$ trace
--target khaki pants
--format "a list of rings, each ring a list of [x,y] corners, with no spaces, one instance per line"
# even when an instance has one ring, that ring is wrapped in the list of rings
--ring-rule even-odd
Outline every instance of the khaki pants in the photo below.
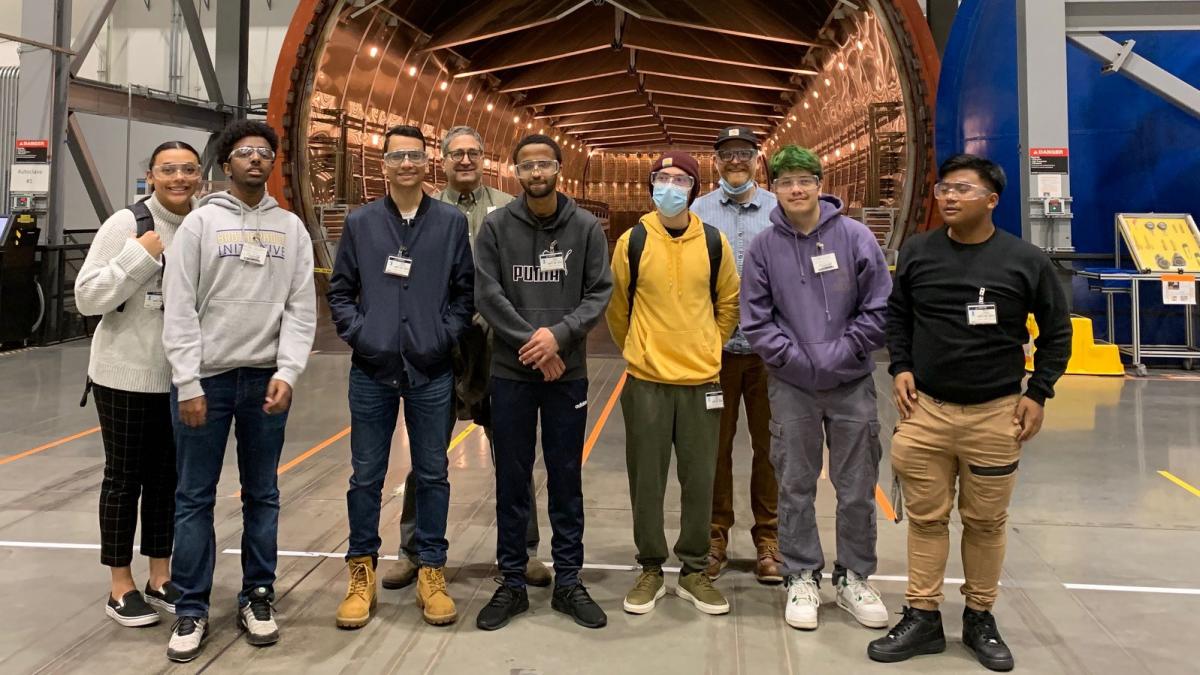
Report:
[[[996,600],[1006,543],[1007,510],[1016,480],[1021,448],[1019,441],[1020,427],[1012,422],[1020,396],[1016,395],[977,405],[959,405],[940,402],[921,392],[913,416],[900,422],[892,440],[891,455],[893,471],[900,477],[909,524],[908,537],[909,580],[906,596],[909,605],[917,609],[936,610],[944,599],[942,588],[949,547],[949,519],[958,483],[958,506],[963,528],[961,551],[966,580],[961,589],[969,608],[989,612]]]
[[[729,531],[734,523],[733,448],[738,426],[740,401],[744,399],[752,450],[752,464],[750,482],[750,504],[754,519],[751,535],[759,555],[769,548],[778,548],[778,487],[770,456],[771,439],[769,425],[771,417],[765,363],[755,354],[737,354],[724,351],[720,379],[725,407],[721,414],[716,474],[713,492],[712,521],[710,531],[712,547],[724,551],[729,544]]]

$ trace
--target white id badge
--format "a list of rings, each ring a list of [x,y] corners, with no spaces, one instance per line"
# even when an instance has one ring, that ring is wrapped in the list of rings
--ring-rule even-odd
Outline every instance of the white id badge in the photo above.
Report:
[[[553,252],[540,255],[540,272],[546,272],[561,271],[565,269],[565,260],[564,255],[560,252]]]
[[[267,256],[267,249],[259,244],[245,243],[240,254],[240,259],[260,266],[265,264]]]
[[[163,295],[161,291],[149,291],[145,293],[143,307],[150,310],[163,310]]]
[[[389,256],[388,260],[385,267],[385,273],[389,275],[405,278],[409,277],[412,265],[412,259],[408,257],[398,256]]]
[[[838,269],[838,265],[835,253],[832,252],[827,254],[812,257],[812,261],[815,273],[819,274],[830,271],[834,271]]]
[[[488,206],[485,213],[489,214],[496,210],[499,207],[493,206]]]
[[[706,410],[720,410],[724,408],[723,396],[723,392],[717,391],[705,393],[705,402]]]
[[[997,315],[997,311],[995,303],[980,303],[967,305],[968,325],[996,325],[998,322]]]

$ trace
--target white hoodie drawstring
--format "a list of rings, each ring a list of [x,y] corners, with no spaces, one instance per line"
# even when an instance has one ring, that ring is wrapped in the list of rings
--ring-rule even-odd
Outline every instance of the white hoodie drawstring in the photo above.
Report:
[[[820,278],[825,306],[825,311],[827,322],[828,323],[832,322],[826,286],[824,279],[824,274],[818,275]],[[819,229],[821,225],[818,225],[818,229],[816,233],[816,237],[818,242],[818,250],[823,250],[823,244],[821,240]]]

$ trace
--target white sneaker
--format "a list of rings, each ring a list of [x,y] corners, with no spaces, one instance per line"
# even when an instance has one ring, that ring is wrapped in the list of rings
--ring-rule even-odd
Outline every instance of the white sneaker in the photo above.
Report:
[[[818,611],[821,603],[818,582],[812,571],[805,571],[797,576],[790,576],[787,581],[787,599],[785,611],[785,620],[787,624],[795,628],[805,630],[814,630],[818,628]]]
[[[867,582],[867,579],[848,569],[845,575],[835,586],[837,605],[851,614],[861,625],[872,628],[887,628],[889,623],[889,614],[877,590]]]
[[[273,608],[271,603],[269,591],[262,586],[252,591],[249,602],[239,608],[237,620],[240,629],[246,631],[246,638],[249,645],[262,646],[273,644],[278,641],[279,637],[278,627],[273,616]]]
[[[190,617],[179,617],[174,624],[168,646],[167,656],[171,661],[180,662],[189,662],[195,659],[199,654],[207,633],[207,620]]]

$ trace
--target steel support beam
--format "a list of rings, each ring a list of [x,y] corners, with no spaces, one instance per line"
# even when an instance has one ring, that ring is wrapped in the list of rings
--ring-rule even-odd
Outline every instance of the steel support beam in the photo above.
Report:
[[[75,79],[70,83],[69,94],[70,109],[76,112],[118,118],[130,117],[137,121],[171,126],[219,131],[235,118],[234,108],[176,96],[139,87],[133,87],[131,107],[129,99],[130,93],[126,88],[87,80]]]
[[[217,102],[223,103],[227,100],[223,95],[217,73],[207,47],[207,44],[195,5],[189,0],[174,0],[179,8],[196,58],[196,62],[207,91],[209,98]],[[227,0],[227,3],[218,3],[218,14],[220,14],[222,5],[235,0]],[[219,33],[218,35],[218,55],[221,47]],[[238,97],[234,96],[228,100],[234,103]]]
[[[959,4],[959,0],[926,0],[926,15],[939,56],[943,56]]]
[[[1200,30],[1200,0],[1066,0],[1066,31],[1091,33],[1106,31],[1189,31]]]
[[[99,170],[92,155],[77,118],[74,114],[69,114],[68,120],[67,142],[86,191],[98,218],[99,222],[104,222],[113,212],[113,207]]]
[[[70,72],[72,76],[77,75],[104,25],[108,19],[117,0],[104,0],[95,6],[72,44],[72,49],[75,53],[71,61]]]
[[[216,5],[216,73],[220,88],[226,98],[219,100],[238,107],[238,117],[245,117],[245,111],[249,104],[248,81],[248,49],[250,0],[223,0]]]
[[[1124,45],[1100,33],[1072,33],[1068,38],[1087,53],[1105,63],[1105,73],[1118,72],[1195,117],[1200,118],[1200,90],[1134,52],[1133,39]]]
[[[1023,238],[1047,250],[1072,251],[1070,204],[1070,173],[1055,174],[1060,182],[1057,196],[1061,201],[1063,213],[1047,214],[1039,187],[1040,177],[1033,174],[1032,148],[1060,148],[1069,152],[1068,95],[1066,42],[1066,0],[1018,0],[1017,9],[1018,84],[1021,158],[1020,191]]]

